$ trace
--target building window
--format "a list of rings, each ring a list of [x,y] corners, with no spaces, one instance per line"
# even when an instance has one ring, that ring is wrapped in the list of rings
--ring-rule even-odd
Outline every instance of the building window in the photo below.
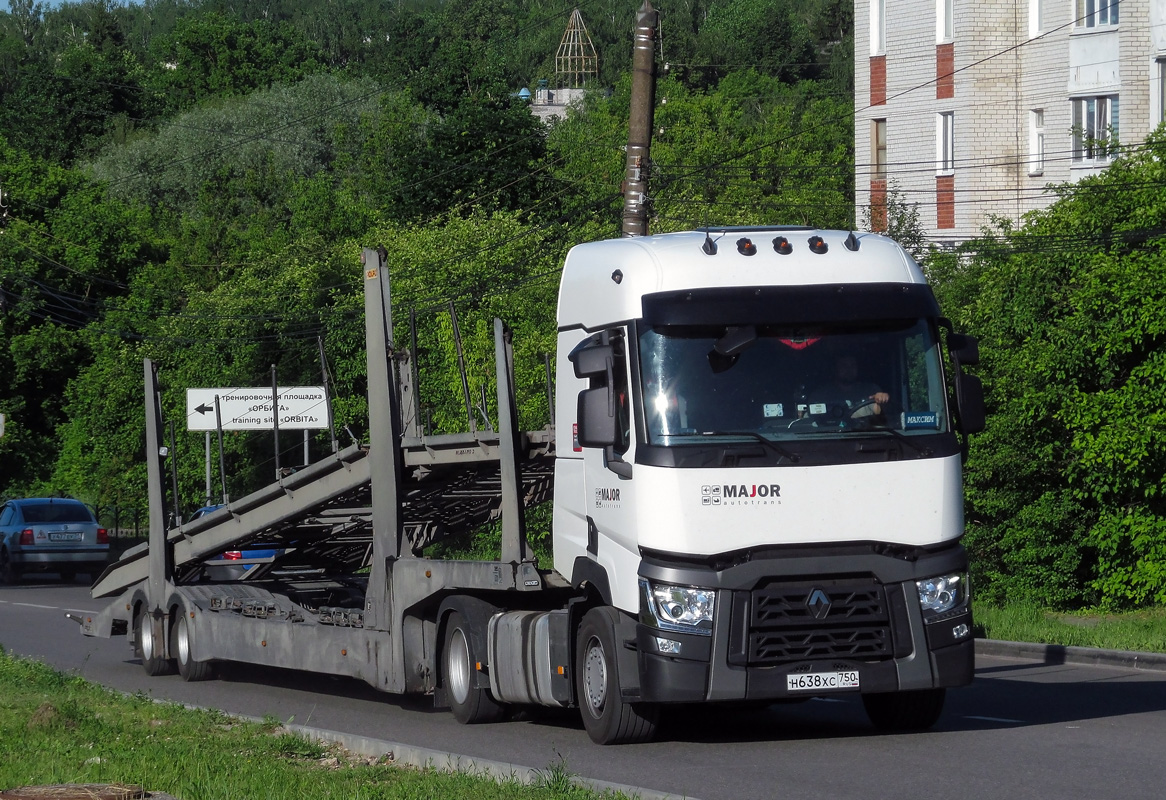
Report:
[[[885,119],[876,119],[871,121],[871,150],[872,178],[880,180],[885,180],[887,173],[887,132]]]
[[[870,0],[870,43],[872,55],[884,53],[886,49],[886,0]]]
[[[940,112],[936,118],[936,168],[939,173],[951,173],[954,169],[954,112]]]
[[[954,26],[954,0],[936,0],[936,35],[938,43],[951,41],[954,37],[953,24]]]
[[[1044,5],[1044,0],[1029,0],[1029,33],[1030,37],[1039,35],[1044,29],[1044,21],[1043,17]]]
[[[1045,142],[1044,109],[1032,109],[1030,113],[1030,120],[1029,175],[1042,175],[1044,170]]]
[[[1157,93],[1156,91],[1157,105],[1156,114],[1154,118],[1156,125],[1166,121],[1166,57],[1158,57],[1156,61]]]
[[[1101,26],[1116,25],[1119,21],[1120,0],[1075,0],[1074,26],[1080,28],[1090,28]]]
[[[1072,100],[1072,158],[1074,163],[1108,162],[1118,131],[1118,96],[1099,96],[1095,97],[1076,98]]]

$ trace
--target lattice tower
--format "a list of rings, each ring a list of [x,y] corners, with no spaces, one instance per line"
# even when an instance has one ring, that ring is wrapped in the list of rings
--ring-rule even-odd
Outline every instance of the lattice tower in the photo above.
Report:
[[[556,74],[560,88],[582,88],[586,80],[596,77],[598,73],[598,56],[583,21],[580,11],[577,7],[573,12],[556,54]]]

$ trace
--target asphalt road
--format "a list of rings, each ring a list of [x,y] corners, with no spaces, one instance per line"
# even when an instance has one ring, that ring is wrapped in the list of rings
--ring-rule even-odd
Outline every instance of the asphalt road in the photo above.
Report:
[[[447,713],[432,710],[425,699],[382,695],[360,682],[289,671],[229,665],[220,680],[189,685],[176,676],[149,678],[134,659],[124,638],[88,639],[64,615],[65,611],[96,611],[106,602],[90,600],[86,586],[64,586],[51,580],[14,587],[0,586],[0,645],[10,652],[33,656],[93,681],[129,692],[142,691],[157,698],[221,709],[536,768],[559,764],[581,776],[707,800],[719,798],[945,798],[1133,798],[1161,796],[1166,781],[1166,673],[983,657],[978,659],[976,680],[970,687],[950,692],[944,716],[931,732],[908,735],[876,735],[855,696],[816,700],[753,712],[703,708],[678,708],[668,715],[659,741],[644,745],[602,748],[591,744],[574,713],[525,713],[511,721],[487,726],[461,726]]]

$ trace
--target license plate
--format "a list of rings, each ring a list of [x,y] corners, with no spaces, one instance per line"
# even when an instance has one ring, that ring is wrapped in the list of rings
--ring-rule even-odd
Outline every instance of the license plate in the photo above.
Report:
[[[848,689],[856,689],[860,687],[859,675],[858,671],[841,671],[839,672],[824,672],[793,674],[787,676],[787,690],[792,692],[797,691],[824,691]]]
[[[50,533],[49,536],[50,541],[59,542],[65,542],[82,541],[82,533],[78,532],[69,532],[67,533]]]

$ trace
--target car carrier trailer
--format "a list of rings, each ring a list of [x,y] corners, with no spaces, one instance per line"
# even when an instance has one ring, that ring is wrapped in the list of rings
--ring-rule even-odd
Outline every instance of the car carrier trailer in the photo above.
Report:
[[[651,739],[661,705],[684,703],[768,703],[844,693],[859,693],[874,725],[889,729],[928,728],[941,714],[945,689],[972,679],[973,651],[963,532],[961,468],[967,436],[983,426],[982,388],[962,367],[978,360],[975,339],[952,332],[914,260],[894,242],[874,234],[776,227],[704,230],[579,245],[565,259],[559,300],[554,427],[529,433],[517,430],[511,347],[501,321],[494,321],[499,431],[427,437],[403,421],[402,398],[413,397],[406,350],[393,347],[387,270],[376,250],[364,251],[370,442],[347,448],[188,524],[166,530],[161,416],[155,366],[144,362],[150,502],[150,539],[107,569],[94,584],[93,597],[116,597],[104,612],[78,619],[86,636],[127,635],[148,674],[178,671],[187,681],[211,678],[217,661],[236,661],[356,677],[388,693],[428,693],[462,722],[497,721],[512,704],[579,708],[590,738],[602,744]],[[428,544],[496,517],[502,521],[501,557],[495,562],[425,558]],[[284,551],[237,582],[208,583],[201,565],[215,554],[262,541]],[[537,565],[525,540],[522,508],[553,497],[553,565]],[[861,399],[827,387],[846,358],[868,373]]]

